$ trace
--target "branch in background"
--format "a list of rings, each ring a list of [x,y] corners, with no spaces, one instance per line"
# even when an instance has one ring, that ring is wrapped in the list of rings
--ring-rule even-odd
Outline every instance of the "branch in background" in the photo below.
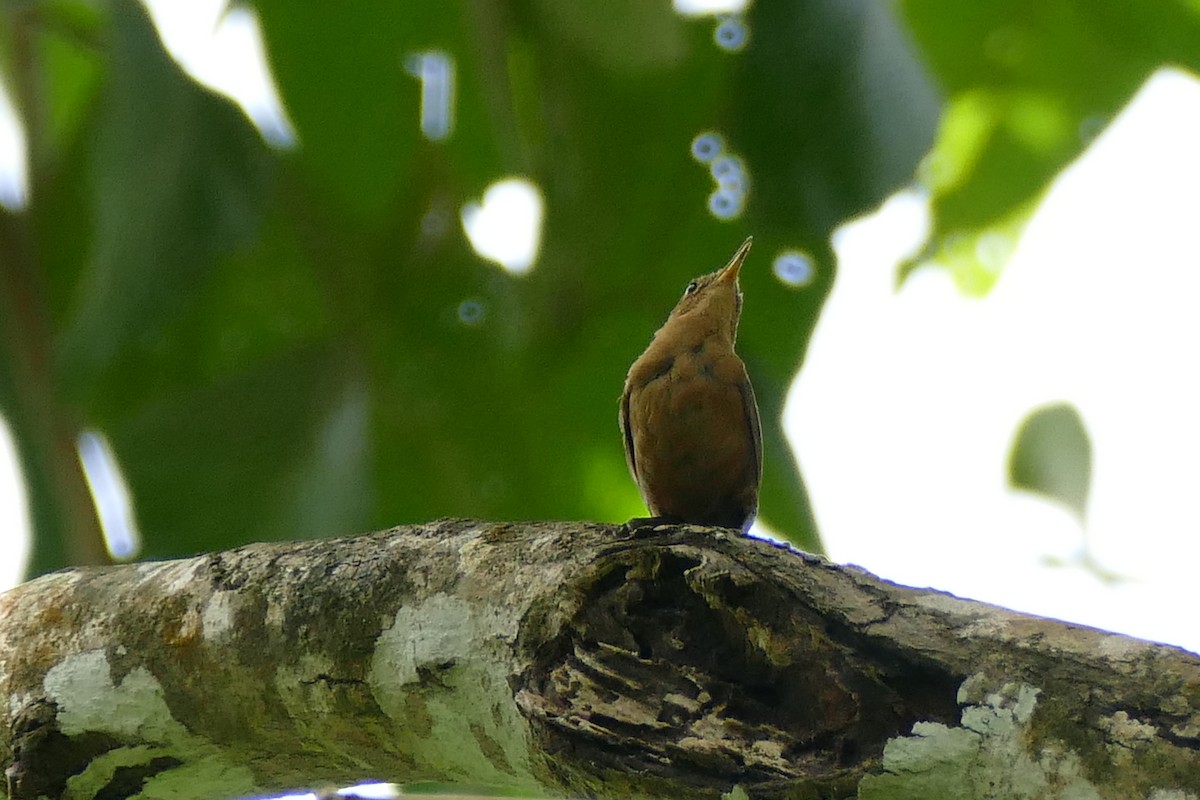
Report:
[[[106,564],[110,562],[94,505],[82,471],[75,443],[79,430],[61,404],[54,373],[53,338],[43,288],[38,277],[33,248],[26,230],[27,218],[0,210],[0,353],[0,412],[7,416],[15,439],[29,493],[34,537],[29,573],[36,575],[71,564],[84,565]]]

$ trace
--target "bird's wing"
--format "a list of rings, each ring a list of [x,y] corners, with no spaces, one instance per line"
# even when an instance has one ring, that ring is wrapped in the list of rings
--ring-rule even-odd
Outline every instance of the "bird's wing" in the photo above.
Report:
[[[762,436],[757,403],[752,385],[748,378],[740,382],[739,387],[743,403],[743,409],[748,430],[753,440],[753,446],[756,473],[760,481],[762,474]]]
[[[623,434],[624,448],[626,458],[629,469],[636,483],[638,479],[635,454],[635,444],[629,418],[629,409],[631,390],[627,385],[621,396],[619,416],[621,430]]]

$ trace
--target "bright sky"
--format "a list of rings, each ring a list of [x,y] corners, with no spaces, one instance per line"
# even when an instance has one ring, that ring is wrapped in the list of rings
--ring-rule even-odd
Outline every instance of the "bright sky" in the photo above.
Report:
[[[1200,294],[1200,148],[1200,83],[1180,72],[1156,74],[1119,118],[1057,182],[1038,210],[993,292],[983,300],[966,299],[939,270],[918,271],[898,293],[893,288],[897,261],[920,245],[927,223],[924,202],[904,194],[838,232],[839,276],[786,409],[786,426],[801,464],[829,553],[899,582],[930,586],[1028,611],[1200,649],[1191,586],[1200,551],[1200,508],[1191,500],[1200,479],[1200,382],[1190,376],[1200,324],[1194,307]],[[271,90],[252,12],[241,10],[220,21],[221,0],[150,0],[167,43],[194,74],[237,98],[270,141],[287,147],[296,137]],[[1068,513],[1048,502],[1007,489],[1004,464],[1019,420],[1041,403],[1067,399],[1080,409],[1094,444],[1093,484],[1087,534],[1092,557],[1125,579],[1107,584],[1078,564],[1085,533]],[[476,249],[516,271],[534,265],[543,211],[537,187],[518,181],[515,205],[498,201],[507,189],[464,205],[463,222]],[[0,425],[0,531],[22,531],[24,507],[8,440]],[[20,149],[0,105],[0,202],[11,196],[13,148]],[[16,548],[0,559],[0,589],[17,580],[23,544],[10,534],[0,545]],[[524,245],[486,241],[489,229],[518,231]]]
[[[896,582],[931,586],[1010,607],[1200,649],[1200,627],[1195,624],[1194,573],[1200,558],[1200,384],[1193,367],[1200,334],[1200,240],[1200,82],[1180,72],[1164,71],[1155,75],[1109,129],[1058,180],[1037,211],[992,293],[983,300],[965,299],[942,271],[917,272],[898,294],[892,290],[897,259],[915,250],[927,221],[924,203],[914,197],[893,197],[879,213],[840,230],[838,279],[786,408],[786,424],[811,493],[822,535],[832,559],[857,563]],[[1013,437],[1021,418],[1038,405],[1065,399],[1079,408],[1093,443],[1093,482],[1086,535],[1098,565],[1126,578],[1108,585],[1078,564],[1085,533],[1064,509],[1007,487],[1005,469]]]

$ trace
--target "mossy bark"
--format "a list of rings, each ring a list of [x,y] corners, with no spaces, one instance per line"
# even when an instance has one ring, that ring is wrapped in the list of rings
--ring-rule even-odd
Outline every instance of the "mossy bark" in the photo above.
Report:
[[[595,524],[444,521],[349,539],[255,546],[173,562],[75,570],[47,575],[0,597],[0,750],[10,797],[219,797],[376,779],[404,783],[432,781],[532,794],[716,796],[734,791],[752,797],[1148,797],[1188,797],[1200,783],[1200,658],[1183,650],[1006,611],[934,591],[898,587],[859,570],[717,529],[670,527],[635,531]]]

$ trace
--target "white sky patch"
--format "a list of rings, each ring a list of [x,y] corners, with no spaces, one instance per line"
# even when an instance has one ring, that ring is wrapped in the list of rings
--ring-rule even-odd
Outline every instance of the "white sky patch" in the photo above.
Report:
[[[432,50],[413,54],[405,59],[405,70],[421,83],[420,114],[419,118],[422,134],[431,141],[443,141],[453,132],[456,85],[456,71],[454,59],[446,52],[439,50]]]
[[[24,128],[16,112],[15,107],[4,83],[0,79],[0,205],[11,211],[18,211],[24,208],[28,201],[27,146]]]
[[[357,798],[364,800],[397,800],[406,796],[398,785],[390,783],[372,783],[346,787],[338,790],[334,793],[338,796]],[[307,792],[302,794],[292,794],[267,797],[262,800],[319,800],[317,793]],[[328,797],[324,793],[322,797]]]
[[[370,783],[338,789],[337,795],[365,798],[372,800],[397,800],[397,798],[403,797],[403,793],[398,785],[390,783]]]
[[[229,97],[242,107],[267,142],[279,148],[295,145],[297,135],[285,112],[268,65],[257,16],[253,10],[242,6],[226,9],[226,0],[143,0],[168,51],[195,80]]]
[[[0,415],[0,592],[16,585],[22,578],[30,554],[31,528],[27,494],[11,431],[4,417]]]
[[[690,17],[727,14],[741,14],[749,7],[749,0],[673,0],[673,9],[681,15]]]
[[[140,535],[135,521],[131,496],[114,454],[106,438],[97,432],[88,430],[79,435],[77,445],[80,461],[92,496],[109,553],[116,559],[122,560],[134,557],[140,548]]]
[[[877,214],[843,227],[835,240],[840,261],[837,278],[785,410],[785,426],[795,447],[830,557],[860,564],[890,579],[1200,650],[1200,627],[1195,625],[1194,568],[1200,561],[1200,508],[1193,501],[1200,477],[1200,386],[1193,367],[1200,326],[1195,307],[1200,288],[1200,82],[1176,70],[1155,74],[1109,129],[1057,180],[1034,216],[992,293],[981,301],[964,298],[942,270],[920,270],[897,292],[893,289],[897,261],[919,246],[925,210],[920,198],[905,195],[887,202]],[[1063,399],[1078,408],[1093,443],[1093,479],[1086,532],[1088,549],[1102,567],[1130,579],[1110,585],[1079,565],[1086,533],[1071,513],[1049,501],[1007,488],[1007,459],[1018,424],[1036,406]]]
[[[533,268],[540,246],[544,206],[541,192],[536,185],[522,177],[505,178],[489,186],[485,191],[481,202],[471,202],[464,205],[461,214],[463,228],[471,245],[479,256],[497,263],[510,273],[523,274]]]

